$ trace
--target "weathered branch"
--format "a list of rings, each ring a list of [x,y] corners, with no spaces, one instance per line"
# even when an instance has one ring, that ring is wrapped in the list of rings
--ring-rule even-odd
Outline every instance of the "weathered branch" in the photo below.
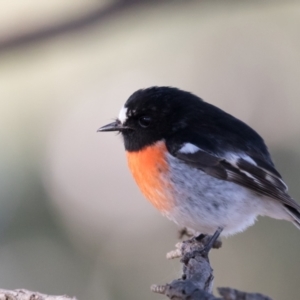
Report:
[[[223,298],[221,299],[228,300],[272,300],[272,299],[264,295],[257,293],[247,293],[243,292],[230,288],[218,288],[218,290],[220,294]]]
[[[153,285],[151,288],[153,292],[163,294],[173,300],[272,300],[271,298],[257,293],[246,293],[230,288],[218,288],[221,298],[215,297],[212,293],[214,276],[213,275],[213,269],[211,268],[208,256],[210,248],[206,246],[212,241],[211,237],[207,236],[201,240],[194,238],[188,240],[177,244],[175,250],[167,254],[167,258],[170,259],[181,257],[181,262],[183,265],[183,273],[180,279],[175,280],[168,284],[164,285]],[[47,295],[22,289],[12,291],[0,289],[0,300],[77,300],[73,297],[63,296],[55,296]],[[222,243],[218,240],[214,240],[213,248],[220,248]]]
[[[173,300],[272,300],[271,298],[257,293],[246,293],[230,288],[219,288],[218,290],[222,298],[217,298],[212,294],[213,282],[214,278],[213,273],[213,269],[211,268],[207,252],[203,251],[210,238],[208,236],[199,241],[195,237],[176,245],[177,249],[167,254],[167,258],[172,258],[181,257],[181,261],[183,264],[183,273],[181,278],[173,281],[171,283],[164,285],[153,285],[150,289],[154,292],[166,295],[169,298]],[[219,248],[221,243],[217,241],[215,243],[215,248]]]
[[[76,298],[74,297],[70,297],[65,295],[59,296],[48,295],[42,294],[38,292],[34,292],[23,289],[11,290],[6,290],[0,289],[0,300],[76,300]]]

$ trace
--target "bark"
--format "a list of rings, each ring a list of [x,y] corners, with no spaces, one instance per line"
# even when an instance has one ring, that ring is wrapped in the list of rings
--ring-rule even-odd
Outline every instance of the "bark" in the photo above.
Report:
[[[165,285],[153,285],[150,289],[154,292],[162,294],[173,300],[272,300],[271,298],[257,293],[246,293],[230,288],[218,288],[218,291],[221,297],[215,297],[212,292],[214,278],[212,269],[209,260],[208,253],[205,248],[211,237],[207,236],[200,241],[195,238],[192,238],[176,245],[176,250],[173,251],[167,254],[167,259],[172,259],[177,257],[181,257],[181,262],[183,266],[182,274],[181,278],[175,280]],[[221,246],[220,241],[216,240],[214,243],[214,248],[218,248]]]
[[[221,297],[217,297],[212,294],[213,284],[214,279],[213,270],[210,264],[208,255],[211,247],[206,246],[212,241],[211,237],[207,236],[200,240],[193,237],[190,239],[176,245],[176,249],[167,254],[167,258],[170,259],[180,257],[183,266],[181,278],[175,280],[170,283],[163,285],[153,285],[151,288],[153,292],[162,294],[173,300],[272,300],[271,298],[257,293],[249,293],[243,292],[230,288],[218,288],[218,291]],[[76,298],[63,295],[59,296],[47,295],[22,289],[15,290],[13,291],[0,289],[0,300],[77,300]],[[213,241],[213,248],[221,248],[221,242],[217,239]]]
[[[65,295],[57,296],[42,294],[38,292],[29,291],[24,289],[10,290],[6,290],[0,289],[0,300],[78,300],[74,297],[70,297]]]

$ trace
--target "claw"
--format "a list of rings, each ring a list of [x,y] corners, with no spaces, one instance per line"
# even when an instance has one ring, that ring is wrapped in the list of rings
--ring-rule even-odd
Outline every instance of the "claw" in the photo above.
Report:
[[[218,229],[216,231],[211,237],[207,243],[201,251],[204,255],[208,255],[209,252],[214,245],[223,230],[223,228],[222,227],[218,227]],[[198,239],[198,238],[199,237],[195,238]],[[202,238],[203,240],[203,237]]]

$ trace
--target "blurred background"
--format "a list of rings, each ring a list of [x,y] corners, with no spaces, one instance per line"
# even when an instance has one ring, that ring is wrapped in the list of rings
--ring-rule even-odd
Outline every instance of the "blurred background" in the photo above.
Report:
[[[296,199],[300,199],[300,5],[299,1],[218,1],[66,0],[38,1],[1,1],[0,18],[0,282],[0,287],[8,289],[23,288],[51,294],[68,294],[83,299],[165,299],[150,292],[150,285],[154,283],[162,284],[180,276],[179,261],[166,261],[165,255],[177,241],[177,227],[159,214],[141,195],[127,169],[121,137],[112,134],[96,133],[97,129],[115,118],[126,99],[137,89],[157,85],[175,86],[192,92],[243,120],[256,129],[266,140],[278,168],[290,188],[291,195]],[[211,262],[215,271],[215,286],[229,286],[246,291],[261,292],[277,299],[299,299],[300,249],[300,231],[285,222],[263,218],[246,232],[224,240],[222,249],[211,252]]]

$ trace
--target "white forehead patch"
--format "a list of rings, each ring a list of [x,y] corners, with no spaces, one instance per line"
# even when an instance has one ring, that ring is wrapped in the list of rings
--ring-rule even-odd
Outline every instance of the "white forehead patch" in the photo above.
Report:
[[[121,123],[124,124],[127,119],[127,112],[128,108],[124,107],[122,107],[122,109],[120,111],[118,118]]]
[[[191,154],[196,152],[200,150],[200,148],[199,148],[193,144],[189,143],[185,143],[180,149],[179,152],[184,153],[191,153]]]

